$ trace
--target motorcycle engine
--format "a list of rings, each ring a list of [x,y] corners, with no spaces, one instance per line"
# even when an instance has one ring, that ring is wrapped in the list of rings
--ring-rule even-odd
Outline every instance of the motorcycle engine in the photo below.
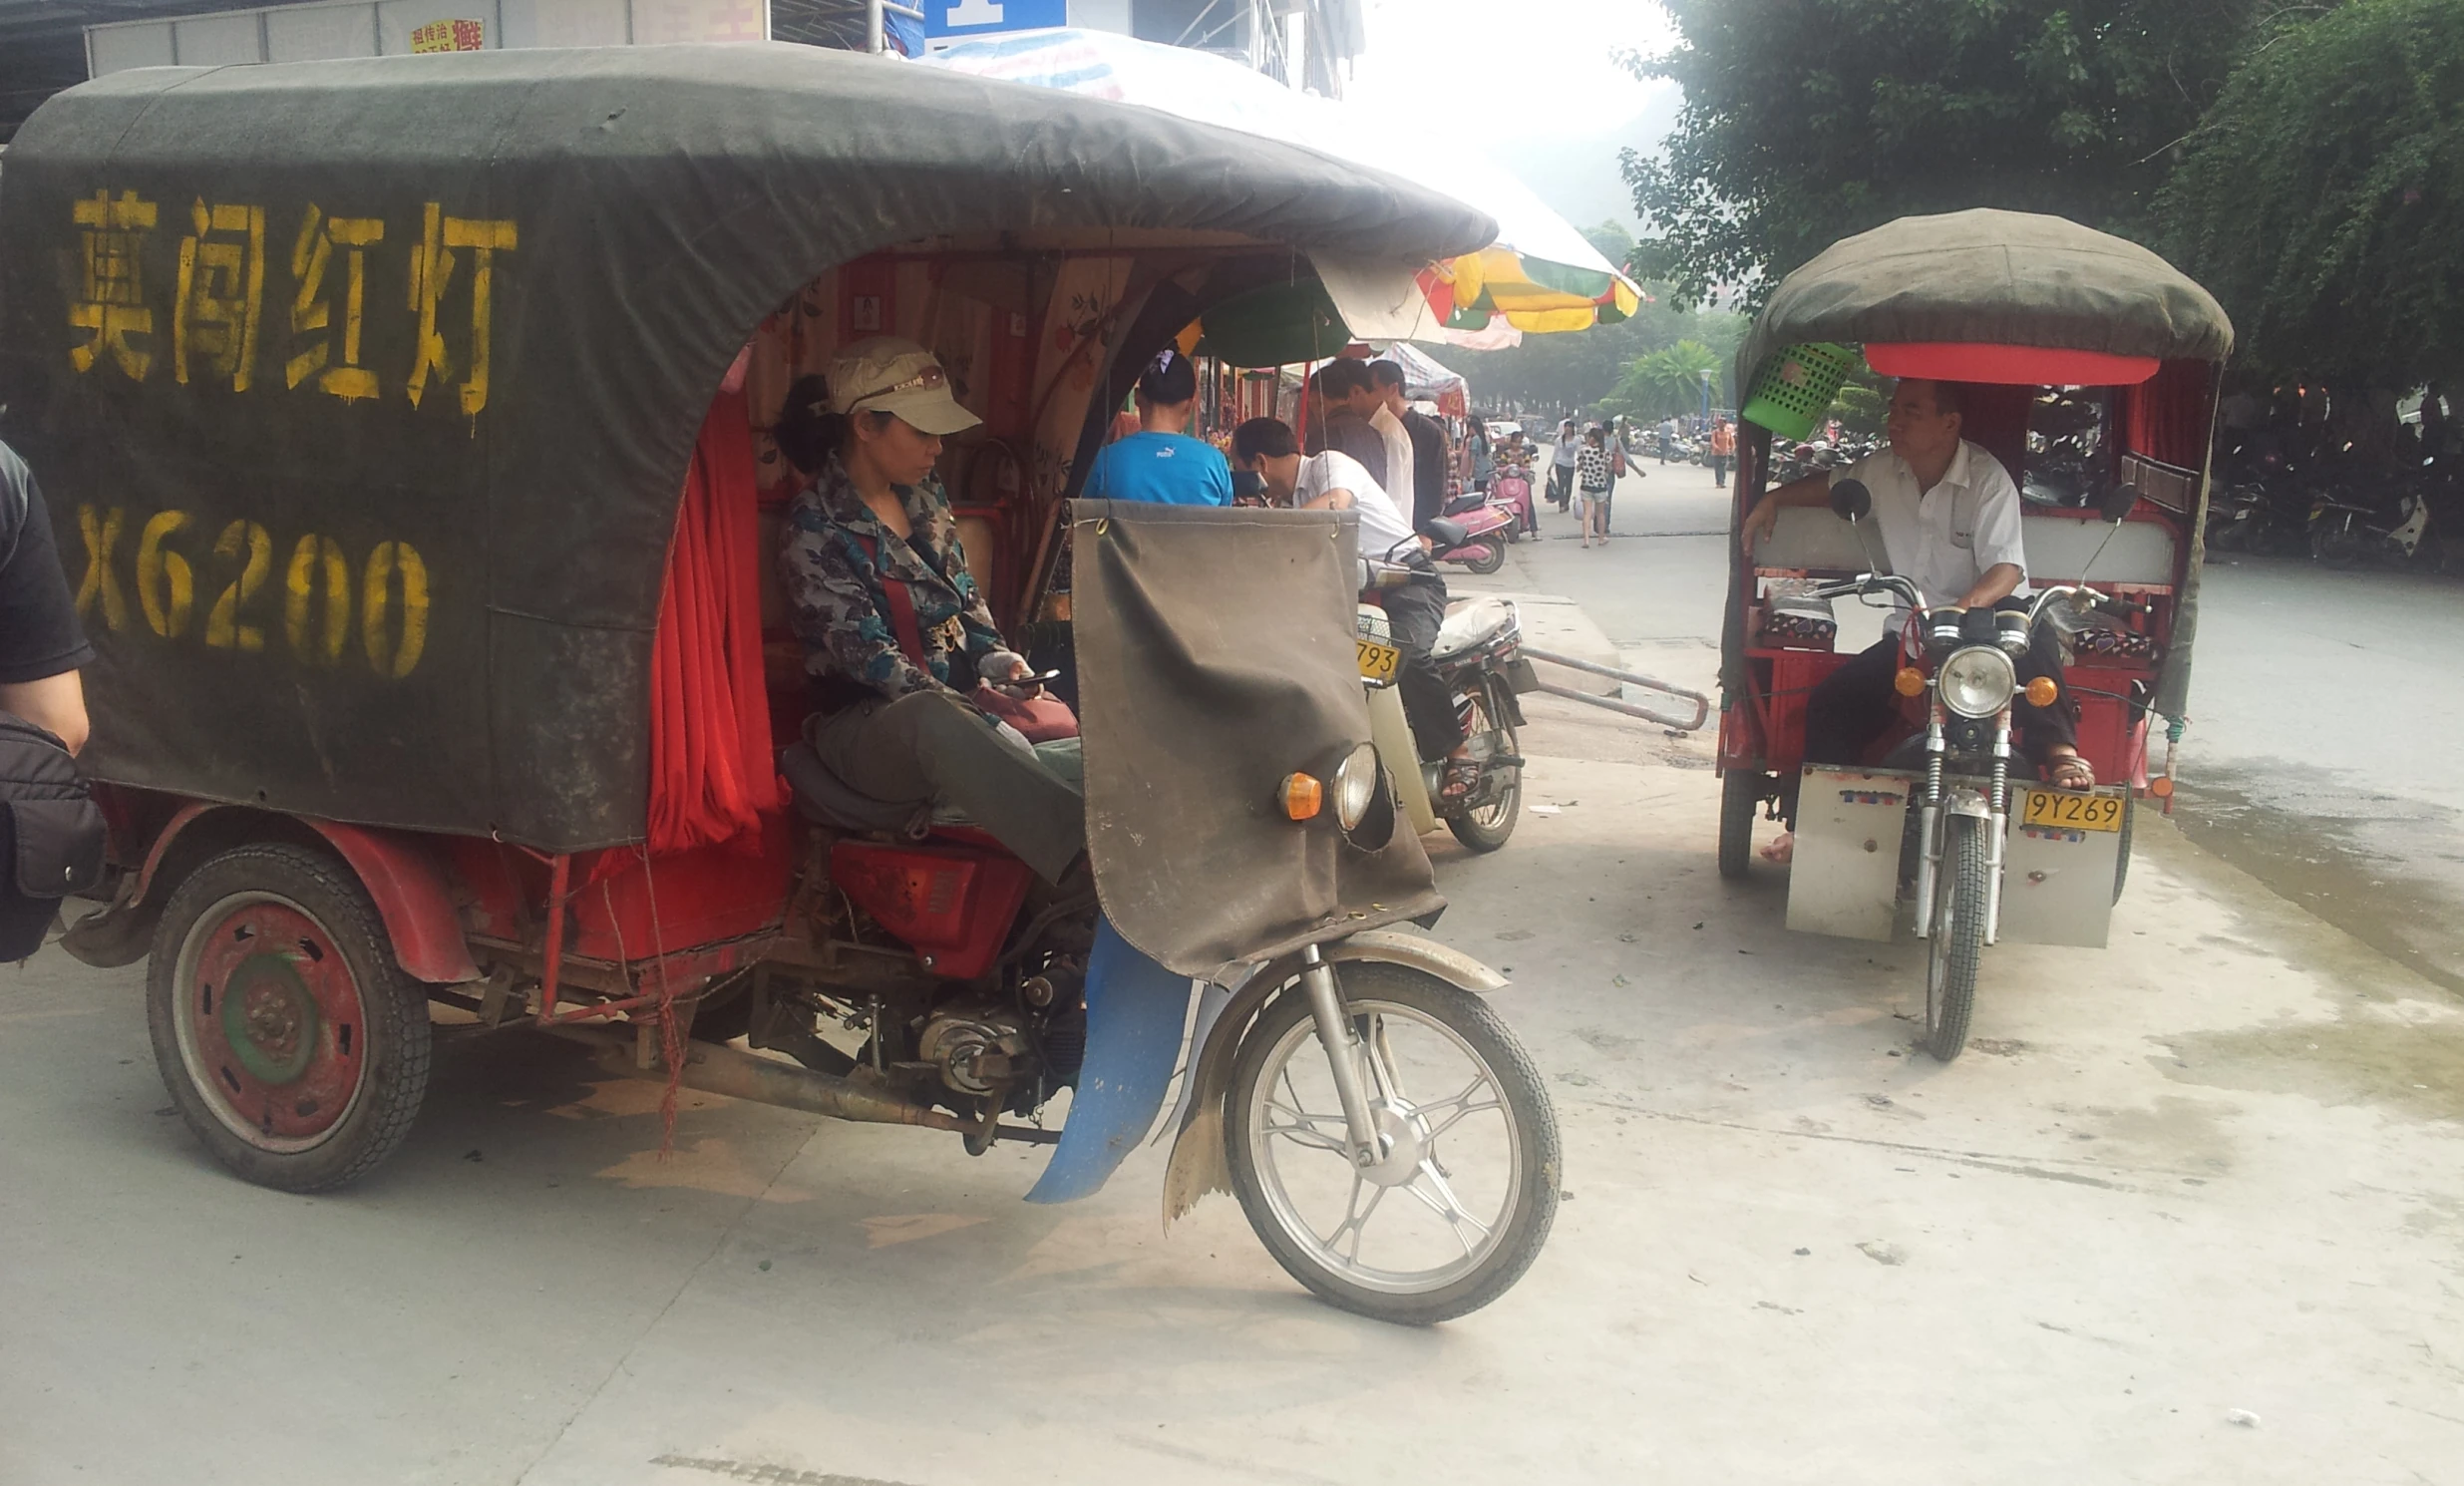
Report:
[[[946,1086],[959,1093],[982,1096],[1002,1095],[1033,1073],[1038,1063],[1022,1015],[1016,1008],[987,1002],[955,1002],[937,1009],[918,1035],[917,1059],[934,1065]]]

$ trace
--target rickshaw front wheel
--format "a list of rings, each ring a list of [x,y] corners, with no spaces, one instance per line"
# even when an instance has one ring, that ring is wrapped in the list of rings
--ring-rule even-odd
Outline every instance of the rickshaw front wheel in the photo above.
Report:
[[[1339,1308],[1400,1324],[1430,1324],[1466,1314],[1494,1300],[1517,1282],[1536,1258],[1554,1222],[1563,1170],[1559,1133],[1544,1085],[1519,1041],[1481,997],[1414,968],[1351,960],[1334,967],[1381,1147],[1375,1162],[1354,1163],[1330,1064],[1306,996],[1296,984],[1284,987],[1243,1037],[1228,1094],[1228,1155],[1232,1187],[1258,1237],[1286,1273]]]
[[[1983,821],[1955,814],[1944,819],[1940,862],[1936,872],[1928,958],[1927,1050],[1937,1060],[1947,1062],[1961,1054],[1968,1036],[1984,933],[1990,868]]]
[[[380,1163],[405,1137],[422,1102],[430,1072],[431,1035],[424,987],[400,967],[376,908],[344,864],[301,846],[268,843],[234,848],[201,864],[171,896],[158,929],[147,979],[150,1033],[163,1079],[185,1123],[217,1161],[248,1181],[286,1191],[310,1193],[347,1183]]]

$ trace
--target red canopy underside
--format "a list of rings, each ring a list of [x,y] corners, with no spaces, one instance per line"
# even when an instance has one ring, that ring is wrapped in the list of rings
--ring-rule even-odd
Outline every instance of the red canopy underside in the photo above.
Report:
[[[1868,343],[1864,349],[1867,362],[1879,375],[1976,383],[2051,386],[2135,385],[2154,376],[2160,364],[2157,358],[2115,355],[2090,351],[1981,343]]]

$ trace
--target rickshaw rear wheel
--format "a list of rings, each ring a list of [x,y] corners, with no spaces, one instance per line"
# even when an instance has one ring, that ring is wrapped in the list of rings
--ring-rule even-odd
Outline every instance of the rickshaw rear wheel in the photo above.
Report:
[[[1936,878],[1936,899],[1929,930],[1927,1029],[1929,1053],[1943,1063],[1955,1059],[1963,1049],[1968,1036],[1984,932],[1990,870],[1983,823],[1971,817],[1951,815],[1944,823],[1942,854]]]
[[[1732,880],[1747,877],[1750,865],[1754,818],[1764,794],[1765,778],[1760,768],[1732,768],[1723,776],[1718,839],[1718,866],[1721,876]]]
[[[1536,1259],[1554,1222],[1564,1170],[1560,1136],[1544,1083],[1520,1042],[1483,998],[1415,968],[1351,960],[1334,967],[1348,1019],[1365,1046],[1369,1094],[1388,1155],[1374,1170],[1355,1170],[1345,1149],[1344,1125],[1307,997],[1296,984],[1284,987],[1243,1036],[1228,1092],[1227,1151],[1232,1188],[1261,1243],[1289,1275],[1330,1304],[1394,1324],[1434,1324],[1477,1310],[1511,1290]],[[1397,1269],[1377,1262],[1406,1256],[1366,1246],[1380,1210],[1420,1230],[1417,1268]],[[1457,1058],[1464,1076],[1433,1076],[1428,1065]],[[1325,1202],[1349,1185],[1349,1200]]]
[[[310,1192],[340,1186],[374,1168],[400,1144],[417,1115],[429,1080],[432,1047],[425,988],[400,967],[374,904],[346,867],[319,852],[289,844],[258,844],[230,850],[206,861],[172,893],[159,926],[148,973],[148,1023],[162,1078],[184,1122],[218,1162],[248,1181],[285,1191]]]

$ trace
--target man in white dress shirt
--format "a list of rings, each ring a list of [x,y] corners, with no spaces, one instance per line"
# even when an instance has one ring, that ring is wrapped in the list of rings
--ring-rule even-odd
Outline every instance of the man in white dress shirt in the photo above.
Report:
[[[1929,605],[1991,607],[2013,601],[2026,584],[2019,492],[2010,475],[1988,451],[1960,437],[1961,407],[1957,385],[1911,378],[1896,384],[1887,424],[1889,447],[1843,471],[1819,473],[1767,493],[1745,520],[1742,537],[1749,552],[1772,531],[1782,508],[1826,505],[1834,479],[1858,479],[1873,497],[1872,519],[1893,571],[1913,580]],[[1807,698],[1804,757],[1808,763],[1855,764],[1899,714],[1893,680],[1900,664],[1899,633],[1908,615],[1895,612],[1883,640],[1836,669]],[[2093,772],[2076,751],[2077,709],[2066,691],[2051,707],[2037,708],[2018,695],[2012,705],[2026,755],[2062,788],[2083,789],[2094,784]],[[2058,648],[2049,625],[2015,667],[2021,685],[2039,674],[2059,677]],[[1763,854],[1776,863],[1789,861],[1793,839],[1785,834]],[[1786,812],[1793,826],[1793,780]]]

